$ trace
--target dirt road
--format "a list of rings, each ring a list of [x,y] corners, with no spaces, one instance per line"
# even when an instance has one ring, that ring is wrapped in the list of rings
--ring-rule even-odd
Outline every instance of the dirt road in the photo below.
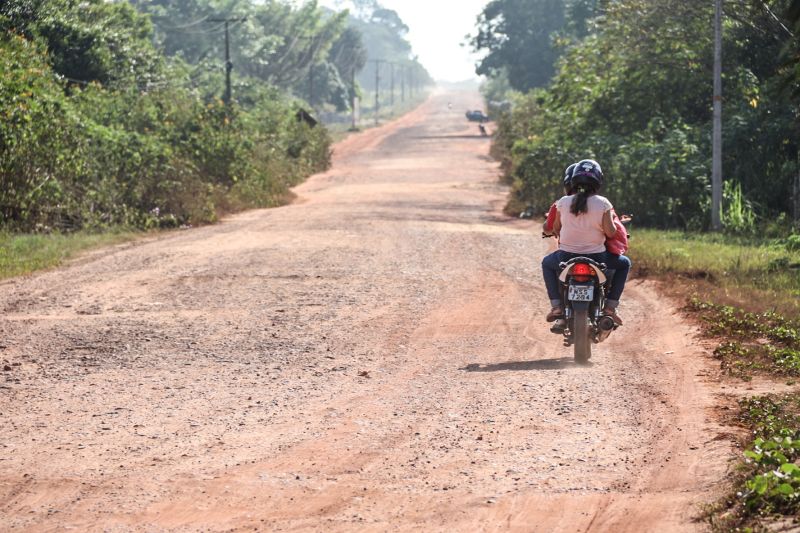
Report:
[[[623,306],[625,326],[595,351],[591,366],[577,366],[542,318],[548,308],[538,264],[549,243],[539,238],[538,223],[504,218],[500,212],[506,191],[497,181],[498,169],[488,156],[489,143],[463,117],[463,109],[480,107],[478,95],[454,93],[435,96],[419,110],[392,124],[351,138],[337,146],[334,169],[297,188],[298,201],[289,207],[245,213],[215,225],[98,252],[59,270],[0,284],[0,530],[173,530],[446,531],[689,531],[703,528],[692,518],[715,493],[726,471],[730,445],[711,410],[715,400],[714,365],[694,342],[694,330],[646,283],[630,282]]]

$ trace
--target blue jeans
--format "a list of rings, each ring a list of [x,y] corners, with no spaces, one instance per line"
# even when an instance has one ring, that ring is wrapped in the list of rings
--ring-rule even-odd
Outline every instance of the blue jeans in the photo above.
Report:
[[[609,274],[614,270],[611,280],[611,288],[605,303],[612,308],[616,308],[621,297],[631,265],[630,259],[623,255],[617,255],[604,252],[593,254],[578,254],[558,250],[544,257],[542,261],[543,276],[551,306],[558,307],[562,305],[558,276],[560,272],[559,264],[572,258],[581,256],[590,258],[600,263],[605,263]]]

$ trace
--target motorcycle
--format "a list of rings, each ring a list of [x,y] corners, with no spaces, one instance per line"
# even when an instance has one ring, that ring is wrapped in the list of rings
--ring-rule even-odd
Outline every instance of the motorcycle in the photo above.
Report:
[[[602,313],[610,285],[606,265],[585,257],[575,257],[559,265],[561,270],[559,278],[564,306],[564,328],[562,332],[565,346],[573,345],[575,362],[586,364],[591,356],[591,346],[604,341],[618,326],[612,318]]]

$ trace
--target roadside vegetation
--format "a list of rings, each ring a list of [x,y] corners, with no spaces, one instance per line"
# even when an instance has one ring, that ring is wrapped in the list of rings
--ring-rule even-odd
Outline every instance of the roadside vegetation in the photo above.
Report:
[[[633,228],[631,230],[631,255],[637,276],[661,279],[683,292],[693,293],[700,298],[747,309],[754,312],[776,311],[791,317],[800,318],[800,234],[769,238],[752,236]]]
[[[771,311],[760,313],[749,312],[732,306],[714,304],[696,299],[691,299],[687,306],[687,310],[694,312],[703,323],[705,334],[713,338],[724,339],[714,351],[714,355],[721,360],[723,370],[734,376],[750,379],[754,373],[769,374],[783,376],[800,376],[800,321],[789,319],[782,315]]]
[[[153,43],[154,31],[149,19],[127,3],[94,1],[78,3],[61,0],[18,1],[5,2],[0,10],[0,71],[4,77],[0,95],[0,182],[0,206],[5,230],[31,232],[98,230],[119,226],[144,229],[213,222],[221,213],[253,206],[280,204],[289,186],[311,173],[328,167],[329,139],[324,128],[315,128],[295,117],[300,106],[274,87],[252,80],[237,89],[238,98],[227,105],[220,99],[222,78],[181,60],[163,55]]]
[[[739,466],[734,476],[734,489],[727,496],[707,510],[706,517],[714,532],[745,531],[766,531],[768,523],[774,530],[796,530],[800,514],[800,429],[800,394],[788,393],[757,396],[740,400],[738,418],[731,422],[743,426],[751,436],[743,446],[745,459]]]
[[[712,354],[719,360],[723,374],[750,382],[754,377],[769,378],[793,388],[800,380],[800,258],[796,235],[770,238],[643,229],[634,229],[631,253],[638,275],[662,280],[665,292],[686,300],[685,310],[701,324],[703,334],[717,343]],[[738,414],[730,422],[743,428],[746,436],[741,439],[741,461],[732,477],[730,493],[707,509],[706,518],[714,531],[762,531],[769,527],[795,526],[800,507],[800,392],[755,397],[740,399]]]
[[[626,0],[611,2],[583,0],[538,1],[494,0],[485,9],[472,43],[476,51],[484,54],[480,69],[497,80],[487,86],[487,98],[508,100],[510,111],[499,114],[496,154],[505,160],[506,178],[513,188],[507,210],[515,216],[530,206],[536,214],[546,212],[553,198],[560,196],[563,169],[572,162],[589,157],[600,162],[608,179],[604,192],[621,212],[634,213],[638,225],[703,232],[710,224],[713,34],[714,3],[673,0]],[[764,224],[780,220],[783,236],[797,230],[800,213],[798,110],[800,103],[799,32],[793,32],[789,0],[725,2],[725,102],[723,132],[723,224],[728,233],[760,235]],[[526,56],[538,54],[540,60],[524,63]],[[538,67],[537,75],[521,73]]]
[[[0,278],[47,266],[93,242],[107,242],[94,233],[122,233],[213,223],[223,214],[250,208],[282,205],[291,198],[289,188],[330,165],[332,135],[319,119],[326,115],[347,114],[353,98],[363,92],[358,82],[373,53],[391,54],[423,88],[431,77],[411,55],[403,20],[374,0],[356,2],[356,13],[334,12],[311,1],[301,5],[285,1],[217,3],[211,0],[131,0],[127,1],[13,0],[0,3],[0,231],[5,232],[0,240]],[[217,19],[228,19],[233,69],[231,95],[226,92],[224,54],[226,25]]]
[[[705,334],[719,342],[714,352],[726,373],[738,379],[769,378],[793,384],[800,373],[800,87],[800,0],[724,2],[724,77],[722,234],[706,233],[710,225],[713,35],[714,3],[673,0],[533,0],[492,0],[482,12],[470,44],[482,56],[478,71],[490,78],[483,88],[488,107],[499,122],[492,153],[500,160],[511,193],[505,210],[513,216],[525,211],[544,214],[552,201],[562,194],[561,180],[565,166],[584,158],[598,159],[608,179],[604,192],[620,212],[634,215],[630,253],[637,276],[660,279],[665,292],[684,299],[685,309],[701,322]],[[800,498],[800,394],[743,399],[738,422],[749,430],[734,493],[707,515],[718,531],[753,531],[796,520]]]
[[[0,280],[30,273],[39,270],[55,267],[85,251],[102,246],[108,246],[128,241],[141,235],[141,232],[123,231],[110,231],[101,233],[95,232],[53,233],[47,234],[13,234],[0,232]]]

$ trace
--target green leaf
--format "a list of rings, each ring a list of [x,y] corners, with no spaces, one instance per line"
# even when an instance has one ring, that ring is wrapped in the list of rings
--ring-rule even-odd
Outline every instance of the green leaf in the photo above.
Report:
[[[749,458],[756,462],[760,462],[762,458],[762,454],[754,451],[748,450],[747,449],[744,453],[745,457]]]
[[[753,480],[748,480],[746,484],[748,488],[754,492],[759,495],[763,495],[767,490],[769,484],[767,479],[764,475],[759,475],[752,479]]]
[[[788,463],[788,462],[780,466],[780,471],[785,474],[793,476],[800,475],[800,466],[793,463]]]

